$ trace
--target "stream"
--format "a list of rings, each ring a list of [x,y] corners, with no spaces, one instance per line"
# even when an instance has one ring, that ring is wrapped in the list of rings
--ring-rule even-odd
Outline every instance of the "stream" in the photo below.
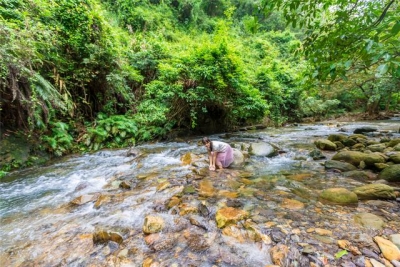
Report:
[[[43,166],[10,173],[0,181],[0,266],[249,266],[268,266],[275,262],[270,251],[274,248],[284,250],[288,248],[286,260],[282,266],[324,266],[356,266],[369,251],[376,254],[376,245],[370,242],[375,235],[400,234],[400,203],[395,200],[375,201],[359,201],[357,205],[347,206],[324,204],[317,199],[321,191],[328,188],[343,187],[350,190],[369,181],[350,179],[337,172],[325,170],[323,163],[337,152],[321,151],[327,159],[313,160],[308,154],[315,148],[314,141],[334,133],[352,134],[355,129],[363,126],[376,127],[379,131],[370,134],[368,138],[399,138],[400,119],[382,121],[304,124],[279,128],[269,128],[211,135],[209,139],[224,141],[237,148],[243,147],[252,142],[266,142],[277,146],[281,152],[275,157],[247,156],[243,167],[212,171],[208,170],[206,148],[200,145],[201,136],[184,138],[171,142],[150,143],[136,146],[137,155],[127,156],[128,149],[104,150],[89,154],[68,156]],[[230,226],[219,228],[215,219],[217,211],[224,207],[232,207],[248,213],[248,217]],[[354,222],[353,215],[364,212],[372,213],[383,218],[386,225],[381,229],[366,228]],[[362,254],[339,257],[334,255],[341,250],[335,241],[345,239],[365,249]],[[161,219],[164,224],[161,231],[151,234],[144,233],[143,226],[147,215]],[[185,164],[183,155],[191,155],[191,162]]]

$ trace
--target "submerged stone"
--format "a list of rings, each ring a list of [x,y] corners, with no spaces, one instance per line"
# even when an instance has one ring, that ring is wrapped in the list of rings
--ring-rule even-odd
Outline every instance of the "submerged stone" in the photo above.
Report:
[[[355,223],[359,224],[366,228],[377,229],[379,230],[383,228],[384,224],[384,222],[382,218],[376,215],[369,213],[360,213],[353,216]]]
[[[147,234],[155,233],[159,232],[164,228],[165,224],[163,218],[162,218],[158,216],[149,215],[145,217],[145,218],[143,226],[143,232]]]
[[[368,185],[361,186],[354,189],[353,192],[356,193],[359,199],[395,199],[396,197],[394,190],[391,186],[383,184],[366,184]]]
[[[332,203],[341,204],[354,204],[358,202],[358,198],[356,194],[344,188],[331,188],[325,190],[321,193],[319,197],[322,199]]]
[[[230,207],[226,207],[226,208],[219,209],[216,214],[216,219],[217,225],[220,229],[221,228],[225,227],[226,225],[233,224],[248,217],[249,214],[246,211]]]

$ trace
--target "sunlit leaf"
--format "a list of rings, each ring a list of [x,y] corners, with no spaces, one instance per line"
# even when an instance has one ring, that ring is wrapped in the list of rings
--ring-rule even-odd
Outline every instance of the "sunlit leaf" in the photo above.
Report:
[[[335,254],[335,258],[338,259],[348,254],[347,250],[342,250],[340,251]]]

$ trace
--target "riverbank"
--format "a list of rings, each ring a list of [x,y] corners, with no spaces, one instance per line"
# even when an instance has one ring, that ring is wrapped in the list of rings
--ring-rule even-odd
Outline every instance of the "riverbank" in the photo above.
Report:
[[[14,170],[23,169],[28,167],[39,166],[45,164],[50,160],[56,157],[50,153],[41,149],[40,143],[37,138],[31,136],[29,137],[22,133],[10,132],[0,132],[0,179],[8,172]],[[380,112],[382,113],[371,115],[364,113],[347,113],[342,116],[322,120],[318,120],[315,118],[305,118],[301,123],[321,123],[329,125],[344,122],[366,121],[381,120],[389,119],[395,117],[400,117],[400,115],[392,112]],[[245,128],[252,129],[251,127],[247,127]]]

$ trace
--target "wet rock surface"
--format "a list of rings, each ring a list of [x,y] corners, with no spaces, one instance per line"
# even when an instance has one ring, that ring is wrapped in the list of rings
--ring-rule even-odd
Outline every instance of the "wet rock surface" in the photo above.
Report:
[[[202,146],[197,145],[197,139],[180,142],[150,144],[137,147],[134,156],[124,151],[105,151],[69,159],[56,165],[26,173],[5,184],[0,184],[2,194],[8,201],[1,209],[0,237],[3,242],[0,252],[0,264],[4,266],[247,266],[399,266],[400,203],[396,200],[400,195],[400,185],[391,179],[378,180],[381,173],[391,166],[398,166],[389,150],[399,144],[396,136],[387,134],[380,136],[353,135],[351,129],[338,135],[339,128],[328,125],[315,125],[309,130],[302,126],[274,131],[262,130],[229,134],[229,139],[217,135],[212,138],[227,141],[243,155],[241,166],[217,171],[209,171],[206,153]],[[316,149],[314,141],[325,139],[336,144],[336,150],[321,149],[318,157],[309,154]],[[258,155],[250,153],[250,146],[261,141],[267,144]],[[334,162],[332,158],[345,151],[347,155]],[[277,151],[278,146],[283,153],[270,155],[268,151]],[[378,169],[374,163],[387,164]]]

